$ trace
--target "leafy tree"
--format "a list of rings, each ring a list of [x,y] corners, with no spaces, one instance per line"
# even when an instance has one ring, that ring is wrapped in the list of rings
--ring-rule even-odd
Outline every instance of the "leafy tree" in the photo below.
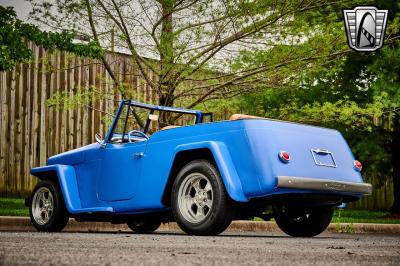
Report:
[[[244,92],[251,92],[261,89],[260,85],[281,88],[294,78],[292,74],[311,67],[320,62],[341,56],[348,51],[342,31],[336,26],[340,21],[330,25],[335,16],[330,13],[340,12],[347,1],[286,0],[282,1],[256,0],[113,0],[61,0],[54,3],[31,1],[33,6],[32,18],[48,28],[73,30],[112,50],[116,47],[123,51],[128,51],[146,81],[159,97],[159,104],[171,106],[178,100],[185,103],[185,107],[190,108],[211,99],[229,98]],[[104,64],[118,87],[118,82],[108,63],[103,59]],[[156,81],[150,78],[149,69],[159,77]],[[134,97],[134,90],[123,92],[128,97]],[[330,34],[324,34],[328,29]]]
[[[16,14],[12,7],[6,7],[0,6],[0,71],[10,70],[19,62],[25,62],[31,59],[32,55],[31,51],[27,46],[23,39],[32,41],[38,45],[42,45],[45,49],[52,50],[56,49],[71,52],[78,55],[98,58],[102,58],[102,50],[97,42],[90,42],[87,44],[78,44],[73,42],[75,34],[74,33],[65,31],[60,33],[56,32],[44,32],[34,25],[24,23],[16,17]]]

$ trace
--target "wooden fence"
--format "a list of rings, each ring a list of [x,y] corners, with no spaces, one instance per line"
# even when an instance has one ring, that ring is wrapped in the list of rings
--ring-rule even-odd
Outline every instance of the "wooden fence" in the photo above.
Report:
[[[46,52],[43,48],[28,44],[33,51],[34,58],[31,63],[17,65],[13,71],[0,73],[0,195],[25,196],[31,191],[36,183],[36,179],[30,176],[29,171],[33,167],[45,164],[48,157],[61,152],[79,147],[94,142],[94,134],[99,131],[104,136],[108,127],[106,115],[98,110],[113,114],[121,97],[119,93],[113,90],[111,79],[100,62],[95,60],[77,57],[67,53],[57,52],[51,54]],[[120,54],[107,54],[107,60],[111,65],[119,80],[136,92],[134,96],[137,100],[156,104],[157,96],[146,83],[128,55]],[[366,197],[361,201],[351,204],[351,208],[372,209],[388,209],[393,203],[393,184],[390,180],[379,177],[366,177],[367,181],[374,185],[373,196]],[[79,93],[81,87],[87,89],[92,87],[94,96],[96,89],[105,93],[108,97],[95,100],[85,104],[78,105],[78,108],[68,108],[62,104],[51,106],[47,103],[47,99],[60,92],[66,93],[71,99]],[[229,115],[222,110],[216,117],[225,118]],[[153,80],[159,78],[148,70]]]
[[[77,57],[67,53],[56,52],[51,54],[46,52],[43,48],[28,44],[33,51],[33,61],[28,64],[18,64],[13,71],[0,73],[0,195],[27,195],[33,188],[36,183],[36,179],[30,176],[29,171],[33,167],[45,164],[48,157],[61,152],[72,149],[94,142],[94,136],[97,131],[104,135],[108,127],[105,121],[107,115],[99,110],[113,114],[121,97],[119,93],[114,91],[110,77],[102,65],[98,61],[90,59]],[[108,54],[107,59],[120,81],[136,89],[137,100],[153,103],[157,97],[141,76],[138,69],[132,64],[129,56],[122,54]],[[109,97],[95,100],[87,104],[81,104],[76,108],[69,108],[63,105],[49,106],[46,101],[56,93],[65,92],[72,100],[74,95],[78,95],[81,87],[86,89],[90,87],[95,88],[106,93]],[[156,80],[156,75],[150,75]]]
[[[392,207],[393,203],[393,180],[389,178],[381,176],[375,176],[373,177],[364,175],[365,182],[371,183],[373,188],[372,195],[368,196],[364,196],[361,200],[349,204],[349,207],[352,209],[379,210],[388,210]]]

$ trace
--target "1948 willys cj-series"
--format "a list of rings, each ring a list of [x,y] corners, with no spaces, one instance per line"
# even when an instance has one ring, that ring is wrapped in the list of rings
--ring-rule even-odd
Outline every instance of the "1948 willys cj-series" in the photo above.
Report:
[[[30,217],[33,224],[39,231],[61,231],[71,216],[78,221],[106,221],[114,223],[126,223],[135,232],[153,232],[164,222],[176,221],[182,230],[189,234],[200,235],[214,235],[223,232],[234,219],[246,219],[256,216],[266,219],[274,218],[280,228],[286,233],[293,236],[314,236],[323,232],[330,223],[335,206],[360,199],[363,195],[371,193],[371,185],[364,183],[360,173],[362,166],[353,156],[346,142],[340,133],[335,130],[313,126],[236,114],[226,121],[212,122],[212,114],[199,111],[159,106],[125,100],[120,103],[114,120],[104,139],[97,133],[96,143],[50,157],[46,166],[33,168],[30,173],[40,179],[29,200]],[[178,126],[168,125],[167,121],[192,121],[192,125]]]

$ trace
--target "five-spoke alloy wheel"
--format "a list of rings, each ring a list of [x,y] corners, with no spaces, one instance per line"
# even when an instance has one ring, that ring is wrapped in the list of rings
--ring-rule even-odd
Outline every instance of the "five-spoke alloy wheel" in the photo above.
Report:
[[[38,183],[33,191],[32,196],[30,200],[30,204],[29,208],[31,221],[34,226],[40,231],[54,232],[61,231],[66,225],[69,219],[68,214],[66,210],[64,201],[60,190],[58,184],[51,180],[43,180]]]
[[[47,223],[53,215],[54,203],[52,195],[50,191],[47,187],[42,187],[38,189],[34,195],[32,202],[32,215],[34,219],[39,225],[43,225]]]
[[[180,212],[184,218],[188,221],[192,223],[199,223],[205,220],[210,213],[213,203],[213,194],[211,184],[209,180],[206,176],[201,173],[195,172],[196,173],[189,174],[182,183],[179,189],[178,194],[178,207]]]
[[[181,169],[176,178],[173,186],[172,199],[172,208],[175,219],[182,230],[189,234],[198,235],[215,235],[224,231],[230,224],[234,215],[234,209],[232,201],[229,197],[222,182],[221,178],[217,169],[213,164],[206,160],[196,160],[189,163]]]

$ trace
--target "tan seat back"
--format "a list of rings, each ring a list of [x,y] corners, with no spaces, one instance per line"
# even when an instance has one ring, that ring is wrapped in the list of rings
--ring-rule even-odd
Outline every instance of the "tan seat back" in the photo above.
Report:
[[[166,130],[180,127],[181,126],[172,125],[168,125],[170,126],[166,126],[160,129],[161,130]]]
[[[249,119],[265,119],[262,117],[254,116],[250,115],[240,114],[234,114],[228,119],[230,120],[234,120]]]

